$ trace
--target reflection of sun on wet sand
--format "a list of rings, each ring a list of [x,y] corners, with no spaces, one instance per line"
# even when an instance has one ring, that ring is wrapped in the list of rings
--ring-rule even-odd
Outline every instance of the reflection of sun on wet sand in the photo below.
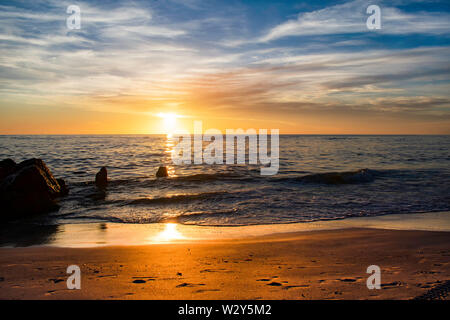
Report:
[[[164,242],[176,240],[181,240],[186,238],[177,230],[177,224],[173,223],[167,223],[164,230],[155,236],[152,240],[156,242]]]
[[[184,241],[172,242],[181,236],[173,224],[168,224],[151,241],[159,240],[160,244],[136,246],[111,246],[96,248],[63,248],[41,247],[0,249],[0,298],[5,299],[237,299],[409,299],[420,295],[450,279],[450,233],[444,232],[383,230],[379,229],[354,229],[289,233],[230,240]],[[66,267],[72,264],[79,264],[82,273],[81,290],[66,290]],[[368,290],[366,286],[366,268],[373,264],[381,266],[381,290]]]

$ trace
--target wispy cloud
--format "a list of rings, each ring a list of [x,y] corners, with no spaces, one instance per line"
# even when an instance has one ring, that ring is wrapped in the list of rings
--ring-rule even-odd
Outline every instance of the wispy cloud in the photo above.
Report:
[[[322,9],[298,14],[297,19],[292,19],[282,23],[272,28],[265,34],[258,39],[258,41],[265,42],[291,36],[325,35],[338,34],[350,34],[368,32],[366,25],[366,21],[369,15],[365,13],[369,5],[374,4],[370,1],[364,0],[356,0],[349,2],[327,7]],[[389,2],[380,3],[381,11],[382,29],[376,31],[385,34],[447,34],[450,30],[450,16],[447,12],[433,13],[422,12],[410,13],[403,12],[399,9],[390,6]]]

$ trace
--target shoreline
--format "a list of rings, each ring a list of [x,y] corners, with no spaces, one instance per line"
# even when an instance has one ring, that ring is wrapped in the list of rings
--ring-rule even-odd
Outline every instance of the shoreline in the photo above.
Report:
[[[30,247],[34,246],[41,247],[83,248],[113,246],[131,246],[177,243],[188,243],[202,241],[223,241],[241,239],[248,239],[260,237],[302,232],[341,230],[353,228],[362,228],[396,230],[435,231],[450,232],[450,211],[439,212],[404,214],[390,214],[372,217],[355,217],[336,220],[326,220],[310,222],[279,224],[240,226],[209,226],[187,225],[172,223],[138,224],[128,224],[107,222],[103,223],[78,223],[44,226],[24,226],[18,225],[19,229],[5,230],[0,237],[0,247]]]
[[[26,248],[0,248],[0,299],[171,299],[180,300],[203,299],[411,299],[420,296],[450,279],[450,232],[350,228],[345,229],[275,234],[242,239],[212,240],[164,244],[115,246],[87,248],[69,248],[37,246]],[[381,290],[369,290],[366,285],[367,267],[376,264],[381,268]],[[69,290],[66,285],[68,265],[78,265],[81,270],[81,290]]]

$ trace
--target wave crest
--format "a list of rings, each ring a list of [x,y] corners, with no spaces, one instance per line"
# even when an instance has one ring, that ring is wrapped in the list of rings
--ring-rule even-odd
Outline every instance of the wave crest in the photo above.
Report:
[[[229,194],[226,192],[204,192],[206,193],[190,194],[186,194],[174,195],[165,197],[151,198],[144,198],[132,200],[129,204],[134,205],[144,205],[165,204],[169,204],[189,202],[192,201],[208,199]]]
[[[320,173],[307,175],[302,177],[298,178],[299,181],[307,183],[330,184],[354,184],[361,183],[370,182],[374,181],[376,173],[374,170],[366,169],[360,169],[355,171],[337,172]]]

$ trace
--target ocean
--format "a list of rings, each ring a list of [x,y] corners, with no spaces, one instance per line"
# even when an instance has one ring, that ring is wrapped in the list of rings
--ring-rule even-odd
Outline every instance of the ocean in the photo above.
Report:
[[[350,217],[441,211],[450,211],[450,136],[322,135],[281,135],[279,173],[272,176],[261,176],[259,165],[171,165],[172,141],[163,135],[40,135],[22,136],[0,136],[0,159],[11,158],[17,162],[33,157],[43,159],[54,175],[65,179],[71,194],[59,200],[60,210],[43,216],[35,217],[33,221],[45,224],[63,224],[109,222],[140,224],[171,222],[193,225],[230,226],[290,223],[342,219]],[[104,198],[98,197],[93,183],[96,173],[102,165],[107,167],[110,181]],[[171,177],[156,179],[155,174],[160,165],[168,165]]]

